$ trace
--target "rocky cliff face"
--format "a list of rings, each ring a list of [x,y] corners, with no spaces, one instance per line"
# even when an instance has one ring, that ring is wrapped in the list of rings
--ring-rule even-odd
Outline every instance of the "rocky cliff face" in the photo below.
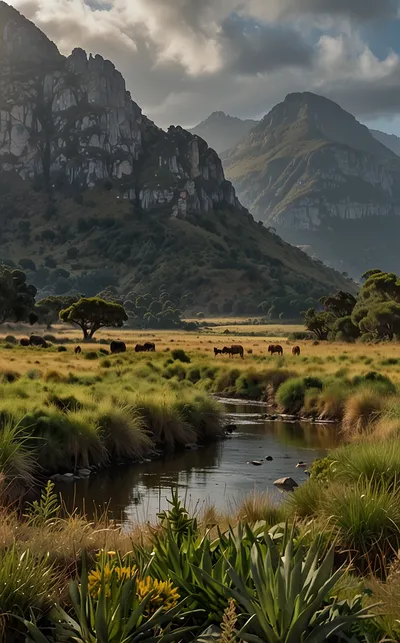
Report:
[[[225,204],[241,209],[233,188],[225,179],[220,160],[204,141],[179,128],[171,128],[166,134],[148,120],[126,90],[125,81],[113,64],[99,56],[89,56],[81,49],[75,49],[70,57],[64,58],[40,30],[9,6],[0,1],[0,49],[2,64],[0,68],[0,171],[14,173],[27,181],[42,182],[49,191],[55,188],[82,190],[93,187],[100,182],[110,181],[119,188],[121,195],[146,210],[165,208],[174,216],[211,210],[215,207]]]

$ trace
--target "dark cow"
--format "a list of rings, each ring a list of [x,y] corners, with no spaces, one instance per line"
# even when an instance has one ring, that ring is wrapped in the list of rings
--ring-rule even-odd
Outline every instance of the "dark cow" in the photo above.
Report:
[[[219,348],[214,347],[214,356],[216,356],[222,354],[223,354],[223,350],[221,349],[217,349]]]
[[[283,350],[282,346],[278,345],[269,345],[268,349],[268,353],[269,353],[272,355],[277,354],[282,356],[283,354]]]
[[[224,347],[222,351],[224,354],[228,354],[230,358],[235,356],[233,355],[240,355],[241,358],[244,359],[244,351],[243,346],[239,345],[233,345],[230,347]]]
[[[299,346],[294,346],[292,349],[292,354],[295,356],[300,356],[301,352],[301,350]]]
[[[82,349],[79,345],[77,346],[76,346],[74,350],[76,356],[77,355],[82,353]]]
[[[40,336],[36,335],[31,335],[29,339],[29,345],[32,346],[38,346],[44,348],[48,348],[48,344],[44,338]]]
[[[126,353],[126,345],[124,342],[120,341],[112,341],[110,345],[110,350],[112,354]]]
[[[28,347],[30,344],[29,338],[21,338],[20,341],[20,345],[26,347]]]
[[[155,344],[153,343],[148,342],[142,345],[138,344],[135,347],[135,352],[139,353],[140,352],[155,352]]]

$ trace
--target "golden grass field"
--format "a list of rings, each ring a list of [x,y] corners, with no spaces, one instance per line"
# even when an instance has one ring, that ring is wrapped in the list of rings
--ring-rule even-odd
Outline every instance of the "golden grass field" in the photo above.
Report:
[[[84,343],[80,331],[64,325],[54,326],[50,332],[42,328],[34,330],[37,334],[54,336],[59,340],[69,341],[66,354],[51,350],[47,351],[39,348],[5,348],[4,343],[0,343],[0,371],[10,368],[21,374],[35,367],[44,374],[48,371],[92,373],[101,368],[101,362],[85,360],[84,353],[109,347],[102,343],[117,339],[125,341],[129,353],[133,353],[132,358],[145,361],[159,359],[159,353],[180,348],[187,352],[195,363],[209,361],[241,369],[263,369],[277,366],[293,369],[299,375],[328,375],[342,377],[351,377],[375,370],[388,376],[396,383],[400,382],[400,344],[395,343],[375,344],[353,344],[321,342],[317,346],[311,341],[288,341],[285,336],[295,330],[304,330],[301,326],[266,325],[262,326],[237,326],[228,325],[195,332],[175,331],[147,331],[102,329],[96,333],[96,343]],[[214,357],[213,348],[228,346],[232,344],[242,344],[245,351],[245,358],[222,356]],[[32,331],[31,327],[14,329],[8,326],[0,335],[0,341],[10,334],[18,339],[29,335]],[[156,344],[156,353],[134,354],[135,344],[151,341]],[[284,350],[284,357],[269,356],[268,345],[272,342],[279,342]],[[291,355],[293,344],[301,347],[301,358]],[[77,357],[72,350],[77,343],[82,346],[83,354]],[[223,334],[227,328],[236,334]]]

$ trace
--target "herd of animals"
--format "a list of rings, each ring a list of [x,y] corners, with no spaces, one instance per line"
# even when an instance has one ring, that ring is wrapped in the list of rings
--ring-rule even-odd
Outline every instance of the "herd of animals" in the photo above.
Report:
[[[221,349],[214,347],[214,356],[223,355],[228,354],[230,358],[235,356],[233,355],[240,355],[241,358],[244,359],[244,351],[243,346],[239,345],[233,345],[230,347],[226,347],[226,346]],[[282,357],[284,352],[282,345],[269,345],[268,352],[272,355],[277,354]],[[301,350],[299,346],[294,346],[292,349],[292,354],[295,356],[300,356]]]
[[[223,355],[228,355],[233,358],[235,355],[239,355],[244,360],[244,349],[242,345],[233,345],[229,347],[226,346],[221,349],[214,347],[214,356]],[[24,338],[20,339],[20,345],[25,347],[30,346],[38,346],[44,348],[48,348],[49,344],[44,338],[38,335],[32,335],[28,338]],[[112,341],[110,344],[110,350],[111,354],[125,353],[128,350],[126,344],[122,341]],[[147,342],[143,344],[137,344],[135,347],[135,353],[148,352],[156,352],[156,345],[152,342]],[[267,351],[272,355],[278,354],[280,357],[284,353],[282,345],[274,345],[270,344]],[[295,356],[300,356],[301,350],[299,346],[294,346],[291,353]],[[82,353],[82,348],[78,344],[74,350],[75,354],[77,355]]]

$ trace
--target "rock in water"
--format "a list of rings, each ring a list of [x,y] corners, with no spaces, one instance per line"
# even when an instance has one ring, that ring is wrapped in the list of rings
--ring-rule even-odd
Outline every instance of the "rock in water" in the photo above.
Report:
[[[275,486],[285,488],[289,490],[294,489],[298,486],[297,482],[290,477],[286,477],[276,480],[274,483]]]

